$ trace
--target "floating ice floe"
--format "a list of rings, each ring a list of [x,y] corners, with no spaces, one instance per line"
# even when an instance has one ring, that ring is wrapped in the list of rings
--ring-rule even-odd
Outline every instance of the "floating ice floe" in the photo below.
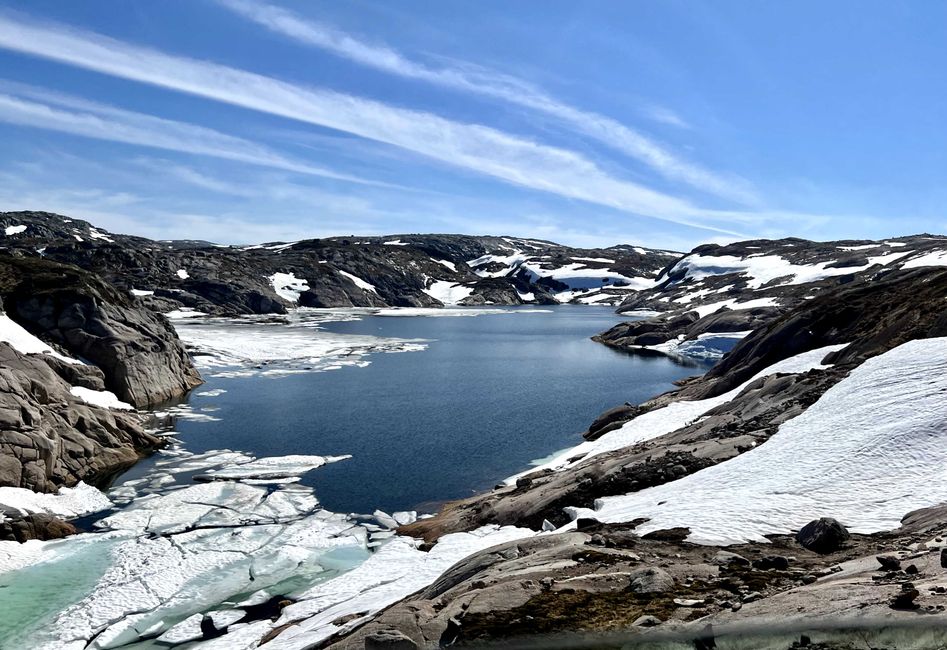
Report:
[[[377,310],[373,315],[384,317],[472,317],[485,315],[550,313],[550,309],[526,308],[510,308],[512,309],[472,307],[438,308],[410,308],[386,308]]]
[[[661,353],[672,357],[682,357],[694,359],[718,359],[731,350],[734,345],[742,339],[749,335],[753,331],[705,333],[699,335],[694,339],[686,340],[683,335],[661,344],[645,346],[629,346],[633,349],[648,350]]]
[[[205,480],[224,481],[246,479],[255,479],[259,480],[274,479],[283,479],[297,476],[327,464],[351,458],[351,455],[333,456],[305,455],[290,455],[256,459],[245,462],[229,464],[219,469],[211,470],[197,478]]]
[[[60,564],[77,562],[94,569],[81,580],[66,580],[49,593],[58,606],[39,608],[33,603],[30,625],[16,625],[10,635],[0,614],[0,643],[27,648],[110,648],[161,635],[187,632],[178,625],[207,613],[218,627],[229,626],[228,641],[219,647],[235,648],[257,643],[273,624],[242,623],[237,603],[252,601],[251,594],[282,594],[348,570],[367,558],[368,533],[345,516],[322,510],[310,488],[290,484],[262,486],[236,481],[179,485],[174,478],[201,469],[229,470],[243,466],[257,468],[246,475],[307,470],[319,465],[315,458],[257,459],[227,450],[194,455],[177,448],[160,452],[162,457],[148,476],[128,481],[111,491],[135,493],[129,503],[95,524],[103,532],[83,534],[54,542],[0,543],[0,571],[31,571],[21,579],[7,572],[2,578],[11,598]],[[102,508],[113,504],[96,490]],[[24,491],[33,500],[53,497]],[[76,488],[83,493],[93,488]]]
[[[404,339],[333,333],[320,329],[321,324],[336,320],[351,320],[354,315],[332,312],[300,311],[292,315],[289,323],[267,324],[249,319],[218,319],[199,323],[175,322],[176,329],[181,339],[190,347],[196,350],[195,361],[199,367],[220,369],[224,367],[239,368],[239,370],[217,371],[214,376],[252,375],[277,376],[294,372],[324,371],[347,366],[363,366],[368,364],[367,357],[374,353],[410,352],[424,350],[427,342],[420,339]],[[355,317],[363,317],[367,312],[361,312]]]
[[[221,395],[227,392],[227,389],[217,388],[198,392],[194,393],[195,396],[206,397],[216,397]]]
[[[947,459],[947,337],[912,341],[864,362],[798,416],[786,422],[765,443],[730,460],[669,483],[626,495],[597,500],[594,510],[574,509],[571,514],[612,522],[644,517],[651,519],[636,530],[643,532],[683,525],[691,529],[690,541],[719,544],[766,540],[763,535],[792,532],[819,515],[837,518],[854,532],[867,533],[896,528],[905,513],[947,501],[944,471]]]

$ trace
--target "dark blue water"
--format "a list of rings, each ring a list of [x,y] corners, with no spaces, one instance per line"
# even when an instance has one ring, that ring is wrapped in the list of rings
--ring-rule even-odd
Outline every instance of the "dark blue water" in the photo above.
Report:
[[[472,317],[366,317],[359,321],[328,323],[325,329],[341,333],[431,339],[427,351],[371,355],[368,367],[279,377],[211,378],[201,390],[223,388],[229,392],[216,397],[191,397],[194,407],[216,406],[220,422],[179,422],[180,438],[191,452],[228,448],[263,456],[294,454],[351,454],[354,458],[315,470],[305,477],[327,509],[342,512],[415,509],[433,510],[437,502],[472,495],[529,466],[529,461],[581,442],[580,434],[600,412],[626,401],[637,403],[672,387],[673,380],[705,371],[705,367],[685,367],[659,356],[635,356],[615,351],[588,339],[622,319],[609,308],[560,305],[549,313],[497,314]]]

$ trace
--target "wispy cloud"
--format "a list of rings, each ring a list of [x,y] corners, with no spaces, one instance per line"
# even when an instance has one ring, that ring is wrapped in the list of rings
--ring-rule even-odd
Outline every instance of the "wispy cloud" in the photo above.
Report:
[[[121,109],[54,92],[14,83],[0,81],[0,121],[20,125],[68,133],[85,137],[208,156],[350,182],[383,186],[388,184],[320,168],[282,155],[265,146],[208,128]]]
[[[717,173],[685,160],[658,142],[612,118],[574,107],[551,96],[528,82],[506,74],[467,63],[454,63],[452,67],[433,67],[409,58],[387,45],[370,43],[328,25],[309,20],[283,8],[252,0],[216,0],[219,4],[275,32],[357,63],[405,78],[419,80],[445,87],[499,100],[541,112],[557,119],[579,132],[642,162],[669,179],[682,182],[716,196],[746,204],[754,204],[758,202],[749,182],[736,176]],[[649,119],[679,127],[688,126],[680,116],[666,108],[647,104],[641,110]]]
[[[731,235],[741,235],[735,228],[759,225],[753,213],[733,213],[721,221],[716,213],[698,208],[690,202],[611,175],[583,155],[564,149],[543,145],[481,125],[458,123],[430,113],[410,110],[323,89],[305,87],[223,65],[168,54],[98,35],[53,25],[40,25],[0,14],[0,47],[112,75],[349,133],[404,148],[442,162],[498,178],[515,185],[619,209],[626,212]]]

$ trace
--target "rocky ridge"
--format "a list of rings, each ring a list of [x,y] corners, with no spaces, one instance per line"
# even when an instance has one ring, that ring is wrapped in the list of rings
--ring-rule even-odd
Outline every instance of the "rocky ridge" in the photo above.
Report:
[[[478,305],[488,304],[507,305],[577,302],[618,305],[632,289],[650,286],[655,275],[680,254],[624,245],[601,249],[576,249],[545,241],[506,237],[481,237],[461,235],[395,235],[383,237],[342,237],[230,247],[195,241],[158,241],[110,233],[78,219],[42,212],[0,212],[0,246],[26,256],[37,256],[87,269],[121,290],[132,292],[159,313],[185,309],[216,315],[283,313],[289,307],[435,307],[447,304]]]
[[[619,324],[595,338],[606,345],[628,350],[651,350],[673,355],[720,358],[735,341],[807,301],[855,284],[870,283],[902,270],[926,268],[947,262],[947,236],[918,235],[881,241],[848,241],[814,242],[794,238],[779,240],[752,240],[723,246],[713,245],[700,246],[662,270],[653,286],[629,293],[618,308],[619,312],[645,315],[644,320]]]

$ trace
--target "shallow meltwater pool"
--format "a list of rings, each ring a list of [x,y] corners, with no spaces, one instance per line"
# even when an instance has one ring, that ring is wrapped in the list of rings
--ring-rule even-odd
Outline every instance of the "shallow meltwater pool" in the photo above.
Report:
[[[661,356],[626,356],[588,339],[621,319],[609,308],[560,306],[549,308],[342,311],[302,310],[282,319],[205,320],[177,324],[208,382],[185,399],[154,414],[177,442],[125,472],[107,494],[113,506],[77,521],[90,532],[56,542],[0,543],[0,648],[104,648],[253,647],[271,630],[289,621],[307,621],[303,648],[340,630],[335,622],[358,612],[375,612],[424,586],[466,555],[501,542],[536,534],[524,528],[490,526],[444,537],[429,551],[419,550],[417,540],[398,536],[394,529],[436,509],[439,502],[469,495],[530,467],[532,461],[581,442],[580,434],[601,411],[627,401],[637,403],[672,387],[672,381],[705,371],[707,364],[684,366]],[[207,617],[230,631],[218,641],[202,641],[201,620]],[[286,599],[294,602],[282,612],[274,606]]]

